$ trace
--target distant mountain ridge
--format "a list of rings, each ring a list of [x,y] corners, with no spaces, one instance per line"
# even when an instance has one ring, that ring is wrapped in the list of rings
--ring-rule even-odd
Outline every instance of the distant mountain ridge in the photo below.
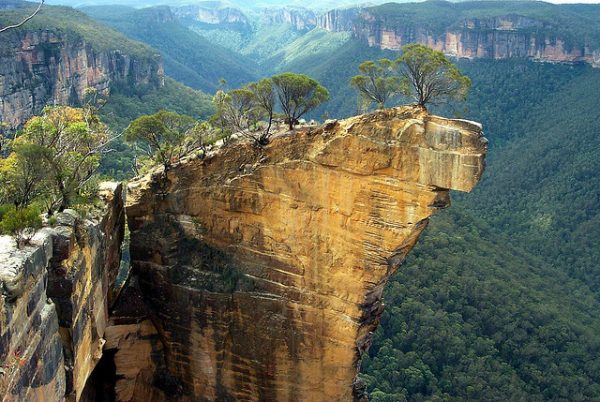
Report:
[[[173,7],[174,13],[186,25],[195,24],[203,35],[210,31],[207,37],[215,40],[215,30],[242,32],[246,35],[259,27],[289,25],[293,31],[304,32],[319,28],[332,32],[351,32],[354,39],[373,47],[396,51],[408,43],[422,43],[453,57],[473,59],[497,59],[520,58],[543,62],[587,63],[595,67],[600,66],[600,5],[556,5],[542,2],[522,1],[474,1],[455,3],[433,0],[420,3],[389,3],[378,6],[337,7],[328,11],[316,11],[306,8],[293,6],[265,7],[251,10],[246,7],[238,7],[229,2],[202,2],[192,6]]]

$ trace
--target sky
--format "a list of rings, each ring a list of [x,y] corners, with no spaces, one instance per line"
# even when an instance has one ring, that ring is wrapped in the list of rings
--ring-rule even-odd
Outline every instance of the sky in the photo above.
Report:
[[[56,5],[61,4],[74,6],[108,4],[125,4],[136,6],[140,6],[158,4],[191,4],[195,2],[194,0],[177,0],[173,1],[165,0],[79,0],[47,0],[47,4],[52,4]],[[305,0],[301,1],[297,0],[247,0],[242,3],[260,3],[273,5],[296,4],[294,5],[311,3],[312,6],[321,3],[327,3],[328,6],[334,6],[339,4],[341,6],[357,3],[375,3],[394,2],[394,0],[337,0],[315,1]],[[556,4],[574,4],[578,3],[593,4],[600,4],[600,0],[545,0],[548,2]],[[401,0],[400,2],[410,2],[419,0]],[[237,2],[234,0],[231,2]]]

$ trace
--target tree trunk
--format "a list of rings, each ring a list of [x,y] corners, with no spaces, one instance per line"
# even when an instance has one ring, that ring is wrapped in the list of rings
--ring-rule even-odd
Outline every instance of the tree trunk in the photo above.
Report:
[[[61,194],[61,202],[58,208],[58,212],[63,212],[69,205],[69,198],[66,190],[64,184],[61,180],[58,185],[60,194]]]

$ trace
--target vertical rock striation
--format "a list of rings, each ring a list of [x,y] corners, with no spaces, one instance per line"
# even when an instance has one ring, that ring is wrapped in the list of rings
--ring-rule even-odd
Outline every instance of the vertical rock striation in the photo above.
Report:
[[[354,24],[360,13],[361,9],[356,7],[352,8],[340,9],[333,9],[318,16],[316,20],[316,25],[320,28],[333,32],[352,32]]]
[[[190,160],[175,167],[164,176],[160,172],[130,183],[127,210],[131,234],[131,257],[140,297],[147,305],[163,346],[166,371],[154,384],[168,392],[169,400],[210,400],[345,401],[364,397],[356,377],[362,353],[366,351],[383,310],[382,293],[387,279],[401,264],[436,210],[449,206],[448,190],[470,191],[483,173],[486,142],[479,124],[461,120],[451,120],[433,116],[416,107],[402,107],[369,114],[274,138],[263,151],[244,143],[226,147],[204,160]]]
[[[0,237],[0,279],[2,290],[0,301],[0,361],[2,365],[0,375],[0,398],[4,401],[46,401],[81,400],[86,381],[102,354],[109,307],[113,302],[109,296],[109,290],[115,280],[119,268],[121,244],[123,240],[124,218],[121,184],[105,184],[100,191],[103,207],[92,211],[89,219],[82,219],[73,210],[58,214],[58,224],[52,228],[46,228],[37,233],[32,244],[21,250],[16,249],[14,239],[6,236]]]

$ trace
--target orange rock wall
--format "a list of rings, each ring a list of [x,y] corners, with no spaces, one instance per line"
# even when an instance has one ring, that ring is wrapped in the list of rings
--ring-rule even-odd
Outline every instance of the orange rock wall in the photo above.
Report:
[[[213,400],[344,401],[363,398],[360,384],[356,379],[361,354],[367,349],[383,309],[382,290],[389,276],[398,268],[426,225],[430,215],[449,204],[448,189],[470,191],[483,173],[486,142],[478,123],[434,117],[413,106],[382,111],[275,138],[264,150],[242,143],[228,146],[204,160],[191,160],[173,168],[165,177],[159,172],[130,183],[127,210],[131,234],[131,249],[134,274],[163,344],[166,365],[173,390],[169,400]]]

